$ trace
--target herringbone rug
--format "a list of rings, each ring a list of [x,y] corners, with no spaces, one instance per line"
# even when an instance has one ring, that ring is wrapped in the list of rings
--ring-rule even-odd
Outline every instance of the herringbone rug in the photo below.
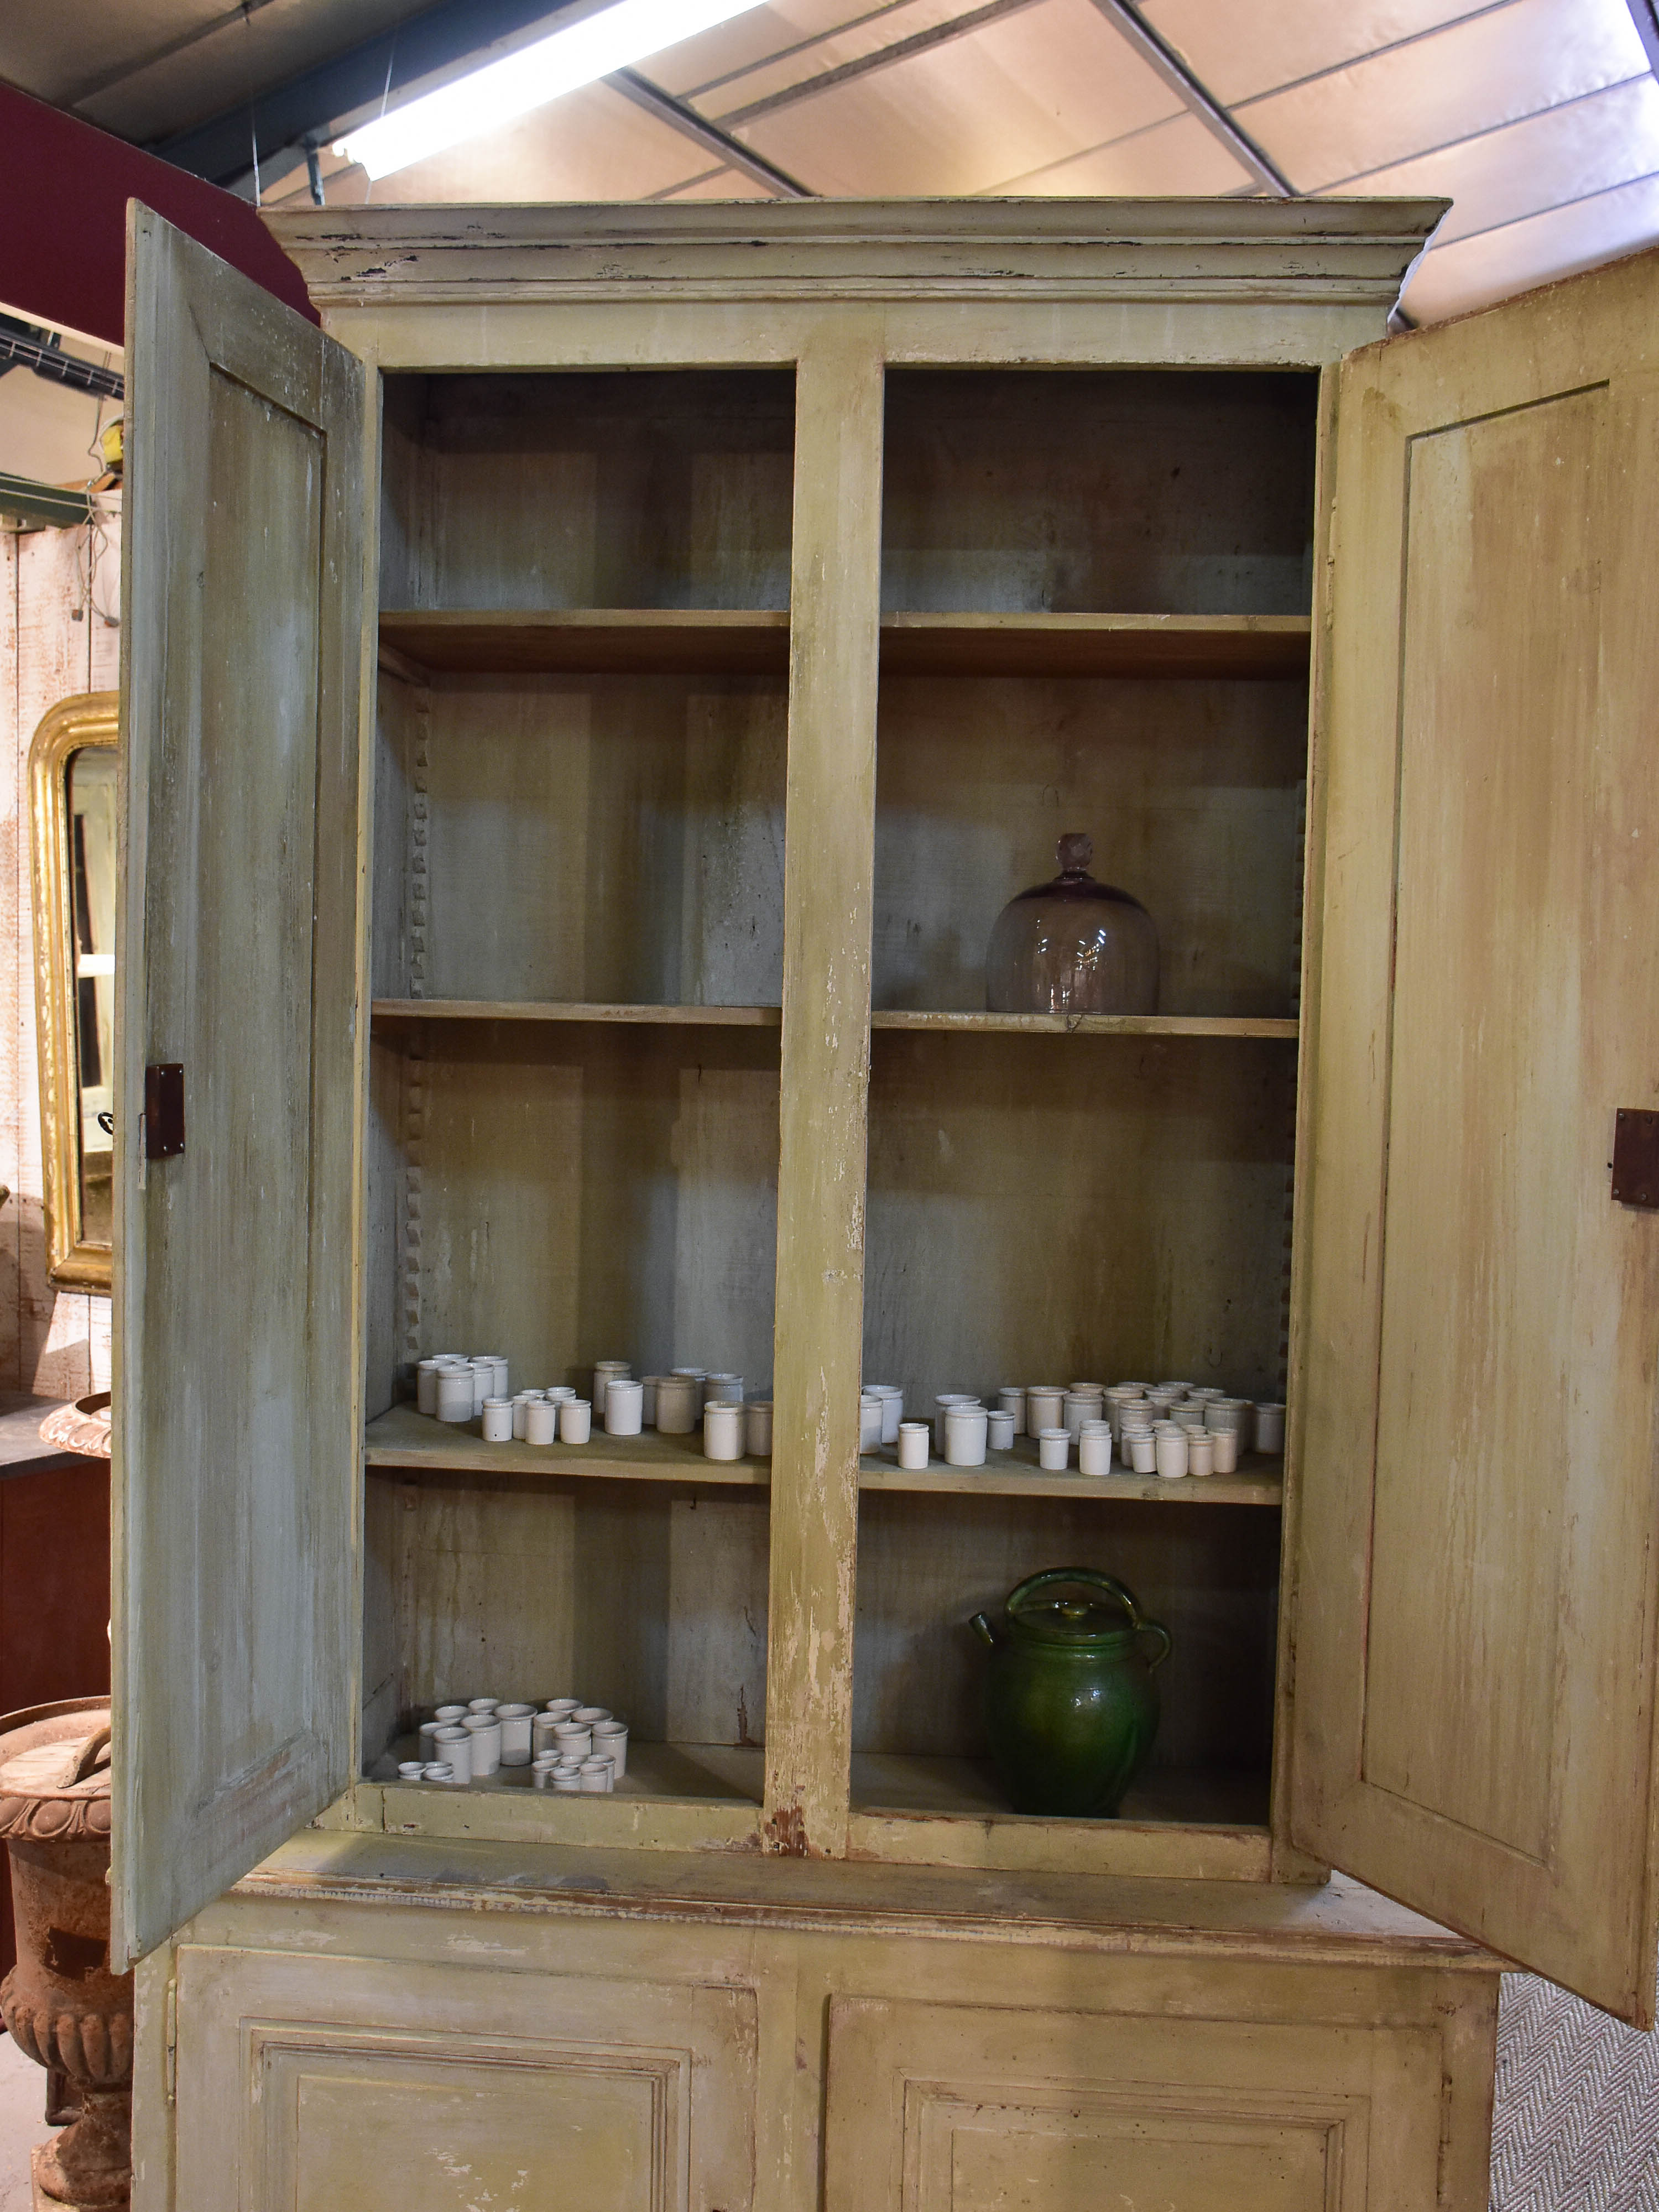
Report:
[[[1512,1974],[1503,1980],[1498,2031],[1491,2194],[1491,2212],[1659,2212],[1659,2037],[1631,2030],[1546,1981]]]

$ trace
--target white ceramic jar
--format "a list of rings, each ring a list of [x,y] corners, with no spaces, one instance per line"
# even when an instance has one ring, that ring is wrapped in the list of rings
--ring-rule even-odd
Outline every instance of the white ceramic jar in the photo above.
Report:
[[[472,1419],[475,1393],[473,1370],[469,1367],[444,1367],[437,1370],[435,1410],[437,1419],[449,1424],[465,1424]]]
[[[570,1720],[560,1723],[554,1731],[555,1747],[562,1760],[580,1760],[590,1757],[592,1751],[592,1729]]]
[[[558,1401],[559,1434],[561,1442],[568,1445],[586,1445],[591,1439],[592,1409],[589,1402],[573,1398]]]
[[[1177,1429],[1173,1434],[1166,1431],[1157,1434],[1155,1449],[1156,1472],[1159,1478],[1167,1480],[1185,1477],[1188,1471],[1188,1442],[1185,1432]]]
[[[629,1731],[626,1724],[613,1718],[596,1723],[592,1729],[593,1754],[610,1758],[616,1778],[621,1779],[626,1773]]]
[[[525,1407],[525,1440],[533,1445],[545,1447],[554,1443],[557,1437],[560,1402],[546,1398],[531,1400]]]
[[[744,1402],[744,1379],[740,1375],[722,1372],[708,1374],[703,1379],[703,1401],[705,1408],[711,1402]]]
[[[421,1414],[433,1418],[436,1417],[439,1362],[434,1358],[421,1359],[416,1365],[416,1409]]]
[[[514,1427],[514,1408],[511,1400],[490,1396],[485,1400],[482,1411],[482,1434],[484,1441],[496,1443],[512,1441]]]
[[[611,1377],[626,1377],[631,1374],[631,1363],[625,1360],[609,1359],[596,1363],[591,1402],[592,1413],[603,1418],[608,1384]]]
[[[1281,1454],[1284,1449],[1285,1407],[1280,1402],[1258,1402],[1255,1407],[1255,1449],[1266,1454]]]
[[[397,1770],[398,1779],[405,1781],[416,1781],[423,1778],[427,1765],[436,1762],[416,1759],[413,1761],[399,1762]]]
[[[743,1457],[744,1430],[744,1410],[741,1404],[726,1401],[709,1401],[703,1409],[703,1448],[706,1459],[714,1462],[732,1462]]]
[[[610,1759],[591,1757],[580,1765],[579,1786],[581,1793],[606,1794],[612,1789],[614,1782],[613,1770]]]
[[[927,1468],[929,1462],[932,1432],[930,1425],[924,1421],[908,1420],[901,1423],[896,1437],[898,1464],[902,1468],[912,1471]]]
[[[659,1380],[656,1395],[656,1425],[659,1432],[666,1434],[689,1434],[695,1427],[700,1393],[700,1379],[676,1373]]]
[[[896,1443],[898,1425],[902,1418],[903,1392],[900,1386],[873,1382],[864,1384],[863,1395],[877,1397],[881,1402],[881,1422],[880,1442],[884,1446]]]
[[[641,1384],[636,1380],[624,1376],[612,1376],[607,1381],[604,1405],[604,1419],[606,1434],[631,1437],[641,1434],[643,1392]]]
[[[1013,1434],[1023,1434],[1025,1430],[1026,1393],[1024,1386],[1000,1386],[998,1391],[999,1410],[1013,1419]]]
[[[988,1449],[1006,1451],[1012,1449],[1016,1431],[1015,1415],[1011,1412],[1000,1407],[994,1411],[988,1411]]]
[[[1204,1429],[1189,1433],[1188,1443],[1189,1474],[1195,1476],[1209,1476],[1216,1472],[1215,1433]]]
[[[1060,1385],[1027,1386],[1025,1392],[1026,1433],[1040,1436],[1042,1429],[1063,1425],[1065,1391]]]
[[[662,1378],[655,1375],[641,1378],[641,1413],[642,1428],[646,1430],[654,1429],[657,1425],[657,1389]]]
[[[1085,1421],[1079,1431],[1079,1471],[1085,1475],[1097,1477],[1108,1475],[1111,1472],[1112,1456],[1112,1438],[1109,1425],[1103,1419]]]
[[[878,1396],[867,1392],[860,1394],[859,1449],[861,1454],[877,1451],[881,1446],[883,1425],[883,1401]]]
[[[1042,1470],[1048,1472],[1062,1472],[1068,1467],[1072,1439],[1070,1431],[1061,1425],[1046,1425],[1038,1431],[1039,1464]]]
[[[471,1740],[471,1761],[473,1779],[485,1778],[497,1771],[501,1764],[501,1725],[495,1712],[471,1714],[465,1726]]]
[[[542,1391],[526,1390],[514,1394],[511,1401],[513,1409],[513,1436],[515,1440],[525,1441],[527,1437],[527,1409],[530,1403],[543,1397]]]
[[[544,1711],[556,1722],[568,1718],[580,1708],[581,1702],[580,1698],[573,1697],[563,1697],[548,1700]]]
[[[447,1724],[437,1731],[434,1739],[434,1753],[452,1767],[453,1779],[459,1784],[470,1783],[472,1775],[471,1733],[464,1724]]]
[[[1212,1470],[1218,1474],[1230,1474],[1237,1471],[1238,1456],[1238,1435],[1237,1431],[1207,1431],[1212,1445]]]
[[[501,1763],[503,1767],[529,1765],[532,1754],[532,1739],[534,1709],[527,1704],[512,1703],[498,1706],[496,1715],[501,1729]]]
[[[771,1401],[750,1401],[744,1408],[744,1449],[747,1455],[766,1457],[772,1454],[773,1405]]]
[[[1137,1474],[1153,1474],[1156,1471],[1156,1439],[1150,1427],[1125,1427],[1121,1439],[1130,1468]]]
[[[949,1406],[945,1411],[946,1464],[963,1468],[985,1465],[989,1419],[985,1408],[979,1405]]]
[[[945,1418],[951,1406],[974,1406],[981,1402],[975,1394],[955,1392],[937,1395],[934,1401],[933,1443],[936,1455],[943,1459],[945,1450]]]

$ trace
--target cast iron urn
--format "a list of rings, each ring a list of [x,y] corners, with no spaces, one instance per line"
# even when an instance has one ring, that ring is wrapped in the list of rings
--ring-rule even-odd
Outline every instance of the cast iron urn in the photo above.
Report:
[[[125,2208],[130,2197],[133,1977],[110,1971],[110,1711],[106,1698],[87,1698],[27,1709],[0,1717],[0,1830],[9,1851],[18,1961],[0,1988],[0,2015],[17,2045],[40,2064],[65,2077],[78,2100],[78,2117],[35,2154],[34,2177],[45,2196],[78,2208]]]

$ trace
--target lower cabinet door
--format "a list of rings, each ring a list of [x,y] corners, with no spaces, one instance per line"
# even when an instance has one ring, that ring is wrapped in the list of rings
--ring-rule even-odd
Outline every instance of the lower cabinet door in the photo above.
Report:
[[[560,2205],[576,2212],[746,2212],[753,2199],[756,2023],[753,1993],[738,1989],[182,1946],[177,1954],[177,2212],[530,2212]]]
[[[1442,2090],[1441,2040],[1431,2027],[1373,2027],[974,2008],[845,1997],[831,2003],[826,2149],[826,2212],[1431,2212],[1437,2203]]]

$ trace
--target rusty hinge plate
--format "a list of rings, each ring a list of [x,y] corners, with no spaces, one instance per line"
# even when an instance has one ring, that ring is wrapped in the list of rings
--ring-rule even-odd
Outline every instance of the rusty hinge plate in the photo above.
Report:
[[[1611,1196],[1614,1202],[1644,1208],[1659,1209],[1659,1110],[1620,1109],[1617,1109],[1612,1171]]]
[[[184,1085],[185,1067],[179,1063],[149,1064],[145,1070],[144,1146],[146,1158],[157,1159],[183,1155],[185,1148]]]

